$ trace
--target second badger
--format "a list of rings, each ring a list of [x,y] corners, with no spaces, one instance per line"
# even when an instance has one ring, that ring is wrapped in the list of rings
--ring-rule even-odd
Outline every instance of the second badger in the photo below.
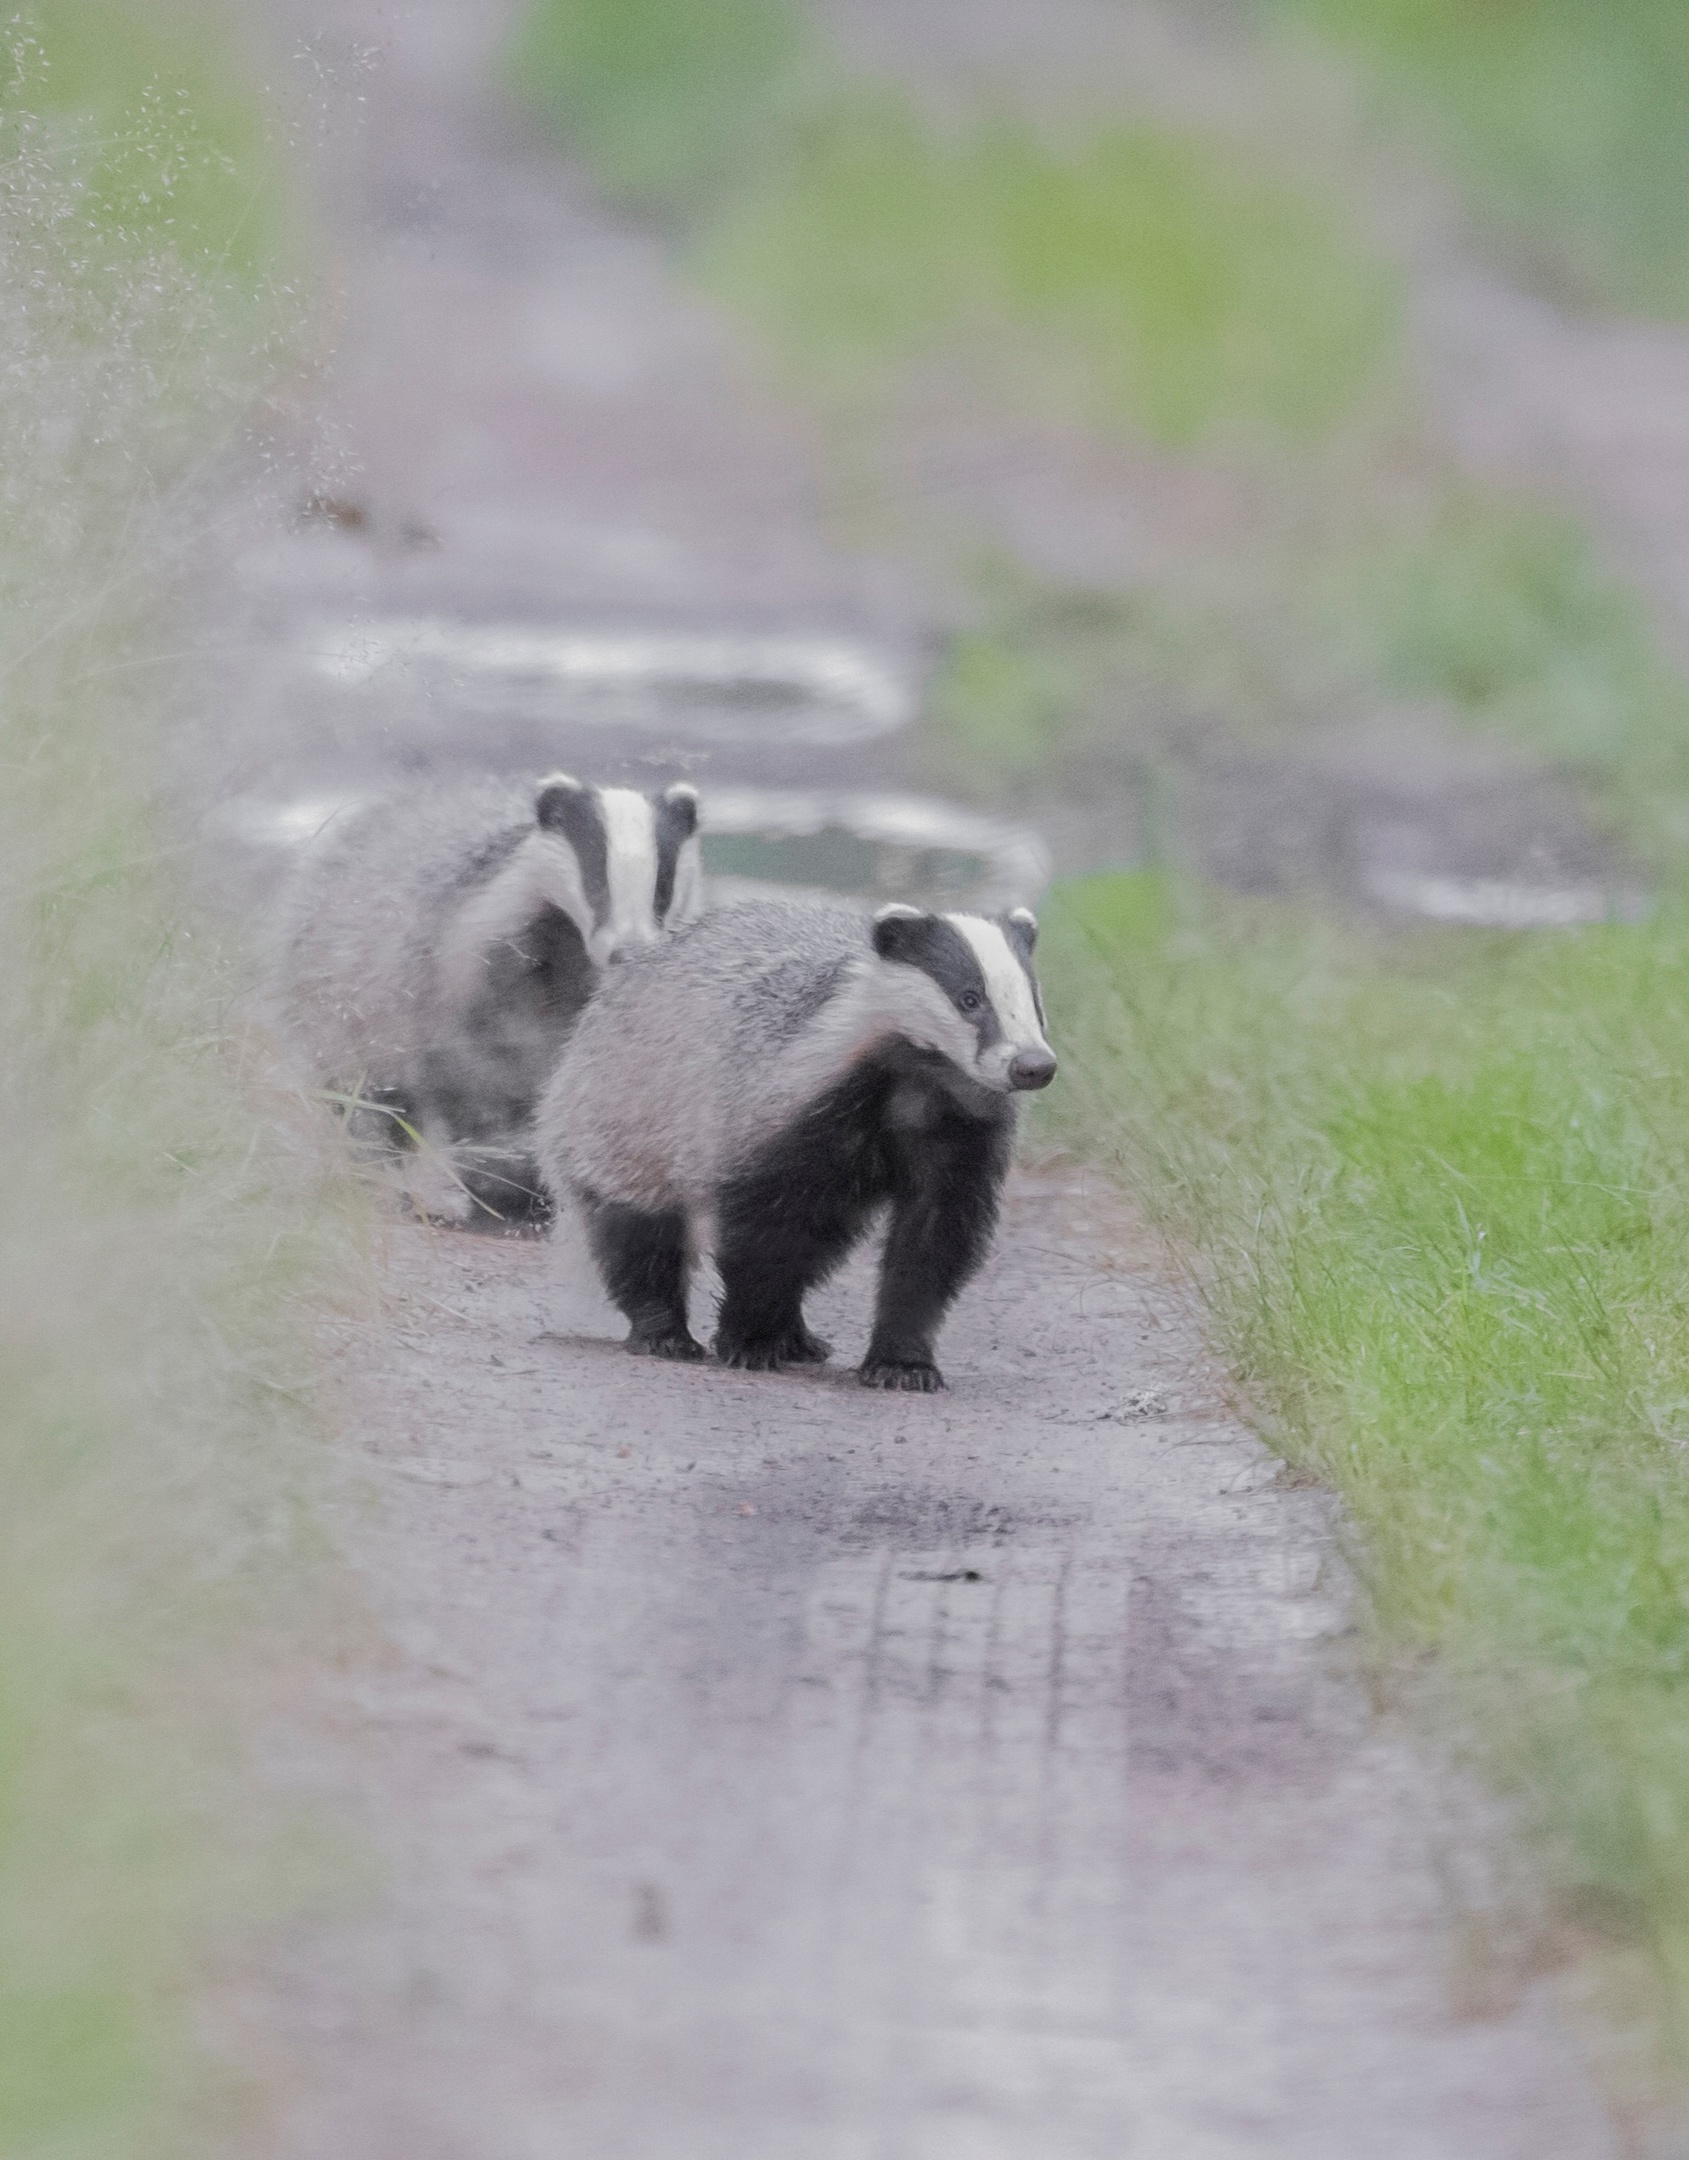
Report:
[[[409,1127],[440,1151],[472,1198],[502,1216],[543,1211],[527,1129],[541,1088],[605,965],[696,915],[701,898],[696,792],[678,783],[653,799],[629,789],[591,787],[563,773],[527,786],[501,781],[435,782],[369,805],[325,831],[306,857],[285,906],[280,955],[281,1004],[320,1085],[357,1100],[350,1113],[354,1131],[396,1145]]]
[[[574,1194],[609,1294],[631,1323],[630,1349],[680,1359],[704,1354],[688,1329],[687,1294],[695,1254],[713,1248],[724,1287],[714,1348],[726,1363],[756,1370],[823,1361],[830,1353],[804,1323],[803,1296],[835,1270],[881,1209],[890,1209],[876,1314],[860,1377],[867,1386],[924,1391],[942,1386],[933,1339],[951,1302],[985,1257],[1012,1148],[1018,1094],[1047,1085],[1055,1072],[1031,960],[1037,923],[1026,909],[996,919],[888,906],[871,919],[842,906],[751,901],[706,918],[613,971],[574,1033],[535,1118],[541,1170],[556,1192]]]

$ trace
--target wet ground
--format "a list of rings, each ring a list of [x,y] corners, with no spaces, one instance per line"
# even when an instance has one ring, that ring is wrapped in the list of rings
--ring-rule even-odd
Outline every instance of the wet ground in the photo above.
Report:
[[[337,1521],[378,1637],[365,1667],[330,1679],[272,1751],[278,1776],[352,1811],[387,1873],[373,1907],[274,1945],[247,1990],[250,2015],[285,2045],[277,2151],[295,2160],[520,2160],[563,2152],[660,2160],[1049,2160],[1134,2153],[1151,2160],[1593,2160],[1614,2147],[1544,1990],[1462,2009],[1450,1948],[1469,1909],[1435,1783],[1364,1698],[1330,1502],[1289,1485],[1226,1409],[1188,1297],[1109,1198],[1061,1168],[1017,1184],[998,1255],[949,1328],[946,1397],[870,1397],[844,1371],[863,1332],[860,1270],[832,1298],[841,1365],[818,1377],[761,1379],[628,1361],[568,1250],[394,1225],[391,1318],[347,1333]],[[261,659],[219,756],[217,843],[242,892],[259,900],[324,810],[414,770],[576,768],[595,778],[700,781],[718,876],[1022,898],[1042,883],[1046,838],[1073,864],[1131,855],[1130,804],[1043,834],[910,794],[906,728],[948,624],[944,597],[901,564],[849,552],[828,531],[819,449],[718,317],[484,84],[508,9],[482,0],[276,0],[277,21],[369,62],[364,128],[339,140],[329,200],[348,301],[307,500],[240,565]],[[1370,905],[1449,916],[1608,906],[1615,869],[1550,777],[1429,733],[1412,759],[1362,728],[1311,766],[1219,761],[1202,824],[1215,866],[1247,887],[1314,859]],[[982,502],[1102,566],[1144,515],[1134,474],[1031,437],[968,448]],[[1016,10],[840,8],[897,65],[1025,35]],[[1154,18],[1063,3],[1039,27],[1043,52],[1126,26],[1158,51]]]
[[[1459,2013],[1450,1933],[1462,1869],[1434,1788],[1405,1745],[1373,1720],[1353,1674],[1349,1592],[1327,1495],[1290,1483],[1220,1402],[1190,1309],[1108,1194],[1071,1172],[1019,1180],[998,1254],[946,1331],[947,1395],[904,1399],[861,1391],[848,1370],[767,1378],[630,1361],[571,1249],[416,1230],[395,1235],[391,1321],[346,1337],[347,1433],[334,1516],[371,1602],[382,1653],[323,1686],[315,1716],[269,1743],[291,1787],[347,1805],[390,1872],[374,1908],[280,1944],[246,2007],[292,2073],[276,2151],[287,2160],[867,2160],[1604,2160],[1615,2151],[1584,2072],[1542,1989]],[[844,1366],[865,1340],[872,1274],[861,1266],[817,1303]]]

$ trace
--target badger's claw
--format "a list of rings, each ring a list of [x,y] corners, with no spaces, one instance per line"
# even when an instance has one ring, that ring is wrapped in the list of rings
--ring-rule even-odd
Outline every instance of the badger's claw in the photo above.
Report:
[[[678,1361],[696,1361],[706,1357],[705,1347],[683,1329],[646,1333],[636,1330],[627,1337],[626,1347],[632,1355]]]
[[[733,1369],[762,1372],[779,1370],[789,1365],[820,1365],[831,1355],[831,1345],[813,1334],[801,1324],[796,1328],[780,1335],[752,1337],[730,1337],[718,1332],[714,1346],[716,1356],[721,1363]]]
[[[782,1353],[783,1345],[774,1341],[751,1341],[724,1345],[718,1336],[715,1346],[715,1355],[720,1363],[731,1369],[753,1372],[778,1371],[788,1360]]]
[[[861,1385],[889,1391],[934,1392],[945,1388],[945,1383],[939,1368],[930,1361],[906,1361],[887,1359],[873,1359],[864,1361],[857,1374]]]

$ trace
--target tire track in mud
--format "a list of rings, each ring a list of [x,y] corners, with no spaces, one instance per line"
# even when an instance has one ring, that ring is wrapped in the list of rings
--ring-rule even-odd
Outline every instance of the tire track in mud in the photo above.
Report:
[[[1017,1179],[1002,1247],[949,1326],[947,1395],[907,1399],[861,1391],[847,1371],[768,1378],[627,1359],[573,1249],[403,1228],[392,1239],[393,1318],[349,1333],[342,1530],[384,1647],[279,1748],[355,1805],[391,1876],[374,1910],[294,1937],[257,1990],[259,2019],[289,2045],[298,2077],[276,2150],[288,2160],[534,2160],[560,2151],[701,2160],[847,2155],[1350,2160],[1592,2160],[1613,2150],[1583,2073],[1540,1990],[1484,2023],[1451,2010],[1435,1799],[1406,1745],[1372,1723],[1351,1665],[1348,1585],[1333,1551],[1330,1498],[1276,1481],[1266,1452],[1218,1404],[1190,1311],[1099,1192],[1076,1174]],[[820,1301],[842,1357],[865,1338],[873,1271],[858,1265]]]

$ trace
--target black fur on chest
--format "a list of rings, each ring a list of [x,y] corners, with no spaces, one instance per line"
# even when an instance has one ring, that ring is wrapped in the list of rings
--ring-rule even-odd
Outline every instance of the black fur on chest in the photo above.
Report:
[[[802,1321],[803,1295],[834,1272],[883,1208],[890,1213],[875,1324],[862,1376],[873,1384],[925,1388],[941,1384],[932,1351],[933,1331],[957,1289],[977,1269],[989,1245],[1014,1139],[1013,1104],[972,1084],[936,1055],[902,1044],[859,1063],[723,1181],[716,1198],[717,1257],[724,1288],[715,1347],[725,1362],[757,1368],[812,1361],[828,1354]]]
[[[721,1181],[715,1193],[716,1258],[723,1286],[714,1347],[724,1363],[754,1371],[825,1361],[831,1349],[808,1329],[802,1307],[807,1292],[830,1277],[882,1210],[888,1216],[873,1329],[858,1375],[866,1385],[925,1392],[944,1384],[934,1357],[934,1334],[957,1291],[980,1265],[989,1246],[1013,1143],[1016,1111],[1011,1100],[980,1088],[935,1055],[900,1043],[852,1066],[783,1130],[747,1153]],[[577,1187],[593,1249],[610,1295],[630,1320],[629,1347],[640,1354],[682,1359],[704,1354],[689,1332],[686,1300],[692,1229],[681,1210],[651,1213]]]
[[[717,1215],[730,1218],[738,1196],[756,1194],[758,1207],[779,1204],[782,1212],[800,1213],[828,1195],[834,1205],[871,1209],[936,1177],[993,1173],[1012,1143],[1015,1115],[1013,1103],[970,1082],[941,1056],[899,1042],[856,1064],[722,1183]]]

